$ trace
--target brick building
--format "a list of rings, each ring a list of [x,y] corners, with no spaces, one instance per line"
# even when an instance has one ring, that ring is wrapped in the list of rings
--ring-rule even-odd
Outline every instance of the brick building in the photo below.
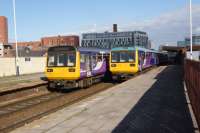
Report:
[[[46,47],[46,46],[48,47],[50,46],[63,45],[79,46],[79,36],[74,36],[75,35],[71,36],[59,36],[45,37],[41,38],[41,42],[42,46]]]
[[[12,49],[13,51],[13,49],[11,45],[6,45],[8,44],[1,45],[0,43],[0,57],[12,57],[16,55],[13,55]]]
[[[28,47],[32,50],[36,50],[47,49],[48,47],[60,45],[64,45],[79,46],[79,36],[53,36],[51,37],[43,37],[42,36],[41,41],[37,41],[23,42],[18,42],[18,47]],[[15,43],[11,43],[11,44],[15,50]]]
[[[29,42],[18,42],[17,45],[18,43],[18,47],[26,47],[30,48],[30,49],[35,51],[38,50],[42,49],[42,45],[40,41],[31,41]],[[15,45],[16,47],[15,43],[10,44],[12,45],[15,50]]]
[[[47,51],[48,47],[60,45],[64,45],[79,46],[79,36],[74,35],[68,36],[62,36],[58,35],[60,36],[44,37],[40,39],[42,40],[38,41],[22,42],[17,42],[18,46],[19,56],[27,55],[27,53],[23,54],[28,48],[30,51],[29,55],[34,55],[32,56],[39,55],[43,55],[43,53]],[[0,16],[0,57],[11,57],[15,56],[15,51],[16,47],[15,43],[9,43],[8,40],[8,29],[7,18],[4,16]]]
[[[7,18],[4,16],[0,16],[0,43],[7,44],[8,44],[8,29]]]

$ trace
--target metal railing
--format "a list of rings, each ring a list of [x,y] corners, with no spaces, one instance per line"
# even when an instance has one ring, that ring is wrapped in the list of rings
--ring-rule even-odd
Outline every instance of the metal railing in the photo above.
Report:
[[[185,73],[184,77],[188,93],[191,103],[195,116],[197,120],[198,125],[200,128],[200,62],[191,60],[185,60],[184,69],[184,73]]]

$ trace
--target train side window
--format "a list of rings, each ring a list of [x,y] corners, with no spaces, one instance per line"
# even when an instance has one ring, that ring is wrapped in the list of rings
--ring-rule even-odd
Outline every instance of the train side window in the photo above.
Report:
[[[95,67],[97,63],[97,56],[96,55],[92,55],[92,68],[96,68]]]

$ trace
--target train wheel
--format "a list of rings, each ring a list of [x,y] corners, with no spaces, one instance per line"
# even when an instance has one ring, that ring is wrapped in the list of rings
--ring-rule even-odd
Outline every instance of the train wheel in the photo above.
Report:
[[[78,82],[78,87],[83,88],[84,88],[84,82],[85,81],[81,80],[79,81]]]
[[[84,88],[87,88],[91,86],[92,84],[92,78],[87,78],[83,80]]]
[[[90,87],[93,83],[92,82],[92,78],[88,78],[88,87]]]
[[[55,83],[54,82],[50,82],[49,80],[47,88],[49,91],[53,91],[57,88],[55,88]]]
[[[85,88],[88,88],[89,86],[89,81],[87,77],[85,80]]]

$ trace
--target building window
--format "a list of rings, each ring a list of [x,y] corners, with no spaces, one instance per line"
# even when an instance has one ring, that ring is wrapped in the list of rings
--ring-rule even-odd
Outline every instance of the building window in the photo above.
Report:
[[[25,57],[25,62],[31,61],[31,58],[29,57]]]

